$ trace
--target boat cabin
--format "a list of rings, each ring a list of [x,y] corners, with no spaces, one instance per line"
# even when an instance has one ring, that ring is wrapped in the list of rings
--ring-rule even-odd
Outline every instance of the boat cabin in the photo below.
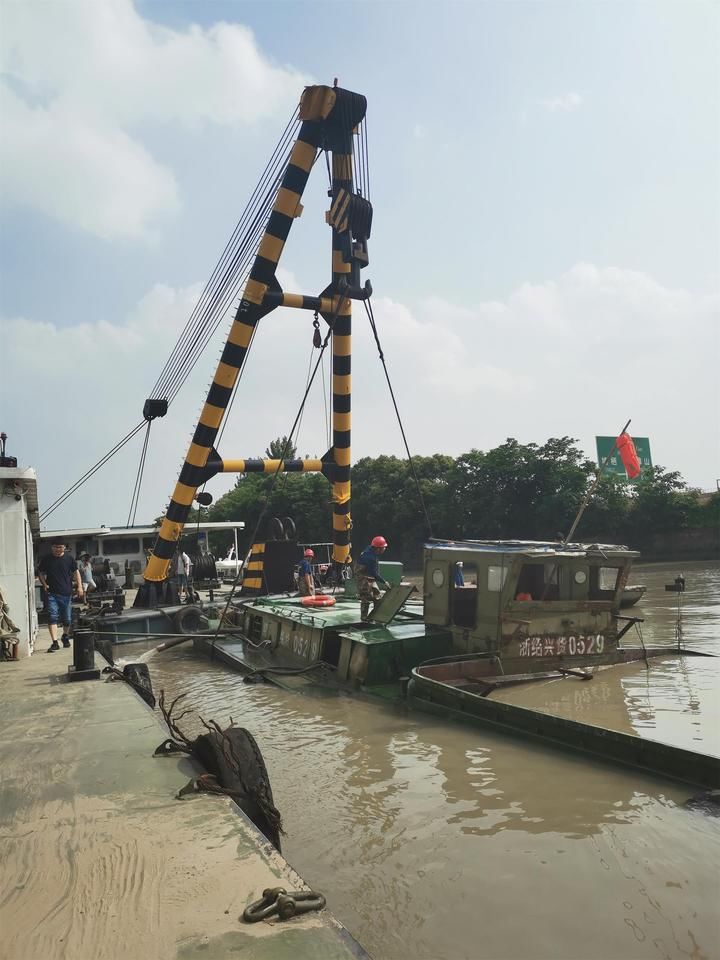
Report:
[[[532,669],[531,662],[549,658],[602,655],[617,646],[619,606],[633,561],[639,554],[623,546],[599,544],[569,544],[528,541],[434,541],[426,545],[424,559],[424,622],[449,629],[452,634],[455,653],[489,652],[499,654],[504,660],[517,661],[517,666]]]

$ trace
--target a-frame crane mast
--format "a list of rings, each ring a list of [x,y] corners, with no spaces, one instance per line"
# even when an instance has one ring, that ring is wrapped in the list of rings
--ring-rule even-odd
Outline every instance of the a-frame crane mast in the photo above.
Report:
[[[322,472],[332,484],[333,516],[333,561],[341,566],[350,562],[351,500],[351,300],[368,298],[372,292],[369,282],[360,286],[360,270],[368,264],[367,245],[372,219],[371,203],[353,190],[353,133],[366,115],[366,97],[337,87],[311,86],[302,93],[299,116],[302,123],[211,386],[144,575],[148,587],[164,582],[199,487],[218,472]],[[332,447],[321,460],[224,460],[213,447],[247,354],[256,324],[278,306],[318,311],[330,326],[332,341]],[[325,218],[332,228],[332,282],[318,298],[283,292],[275,273],[294,219],[302,214],[301,198],[319,150],[326,150],[331,157],[331,207]]]

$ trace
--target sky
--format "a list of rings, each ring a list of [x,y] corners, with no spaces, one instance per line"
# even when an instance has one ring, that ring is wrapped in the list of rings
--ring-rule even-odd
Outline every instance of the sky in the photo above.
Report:
[[[0,20],[0,428],[8,434],[8,453],[37,470],[41,508],[46,508],[141,419],[142,407],[306,85],[333,82],[366,95],[373,228],[368,269],[379,332],[413,454],[452,453],[495,447],[510,436],[526,443],[570,435],[594,459],[594,436],[614,434],[632,417],[631,434],[649,437],[655,463],[679,472],[691,486],[714,491],[720,470],[720,13],[716,3],[604,2],[261,2],[122,0],[48,2],[1,0]],[[289,431],[304,390],[311,351],[312,315],[278,309],[262,321],[219,452],[228,459],[261,455],[270,440]],[[165,511],[233,315],[231,311],[167,415],[152,426],[136,521],[148,522]],[[402,443],[364,311],[355,309],[353,345],[353,457],[402,453]],[[279,280],[288,291],[318,294],[329,281],[330,247],[325,174],[316,168],[281,261]],[[126,523],[141,449],[140,435],[47,520],[47,529]],[[299,454],[321,455],[328,446],[321,377],[317,378],[302,423]],[[220,476],[207,487],[217,498],[235,481]]]

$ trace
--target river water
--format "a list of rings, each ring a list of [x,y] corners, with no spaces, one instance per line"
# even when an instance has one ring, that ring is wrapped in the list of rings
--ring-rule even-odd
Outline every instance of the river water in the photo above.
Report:
[[[720,957],[719,901],[720,820],[682,807],[693,791],[678,784],[499,735],[340,695],[293,694],[273,687],[243,684],[239,676],[181,646],[149,660],[154,687],[170,696],[186,691],[186,706],[225,725],[231,718],[252,732],[263,750],[277,803],[285,821],[284,855],[311,885],[326,894],[330,908],[376,960],[624,960]],[[597,677],[555,697],[557,708],[572,716],[718,754],[719,660],[682,658],[651,667],[628,665],[616,682]],[[683,599],[683,642],[687,647],[720,654],[720,563],[636,566],[633,581],[648,585],[646,597],[628,613],[644,617],[644,643],[674,643],[678,597],[663,590],[682,571],[688,584]],[[532,704],[539,692],[526,689],[518,702]],[[188,733],[201,732],[199,722],[189,722]]]

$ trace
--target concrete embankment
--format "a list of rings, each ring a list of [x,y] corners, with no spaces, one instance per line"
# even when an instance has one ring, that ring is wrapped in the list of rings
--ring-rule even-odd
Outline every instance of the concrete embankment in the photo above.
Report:
[[[239,919],[246,905],[260,898],[264,887],[306,888],[302,880],[228,798],[206,795],[177,801],[176,792],[201,771],[189,758],[153,758],[153,750],[169,735],[155,714],[125,682],[66,681],[71,650],[47,655],[43,644],[32,658],[0,665],[3,694],[3,724],[0,733],[0,844],[3,880],[0,901],[0,957],[4,960],[130,960],[134,958],[231,958],[344,958],[368,956],[327,910],[279,922],[276,918],[249,925]]]

